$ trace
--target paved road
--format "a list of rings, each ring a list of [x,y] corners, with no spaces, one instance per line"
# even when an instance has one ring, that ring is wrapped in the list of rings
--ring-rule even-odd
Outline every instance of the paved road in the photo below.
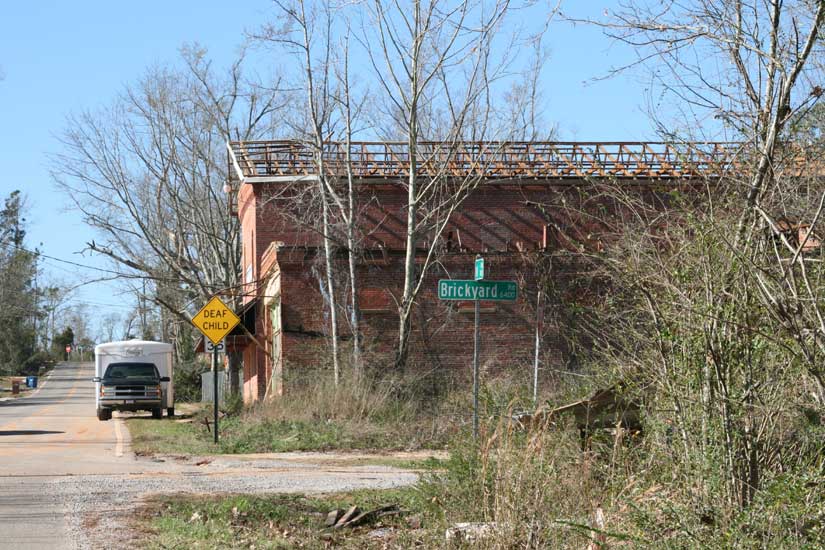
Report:
[[[32,396],[0,402],[0,546],[11,548],[72,548],[72,543],[67,538],[65,503],[55,489],[57,479],[71,475],[108,473],[115,474],[127,472],[133,459],[124,456],[125,439],[128,435],[121,419],[110,422],[100,422],[95,418],[94,402],[93,365],[89,363],[59,365],[49,377],[40,380],[40,387]]]
[[[93,364],[89,363],[65,363],[57,366],[32,395],[14,400],[0,401],[0,548],[29,549],[119,548],[132,546],[122,538],[125,518],[145,494],[167,492],[211,493],[328,492],[369,487],[388,487],[415,482],[415,473],[378,466],[363,466],[307,455],[265,455],[174,459],[170,457],[136,458],[129,450],[128,432],[122,419],[116,417],[110,422],[98,422],[94,408]]]

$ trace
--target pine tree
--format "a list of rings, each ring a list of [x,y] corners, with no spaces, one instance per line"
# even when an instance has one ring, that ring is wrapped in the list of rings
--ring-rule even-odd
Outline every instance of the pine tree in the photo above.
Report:
[[[24,243],[26,233],[24,228],[25,220],[23,216],[24,204],[20,191],[13,191],[5,201],[4,207],[0,212],[0,370],[5,373],[18,374],[24,371],[34,359],[36,350],[35,319],[40,314],[35,289],[35,281],[37,266],[37,253],[26,249]]]

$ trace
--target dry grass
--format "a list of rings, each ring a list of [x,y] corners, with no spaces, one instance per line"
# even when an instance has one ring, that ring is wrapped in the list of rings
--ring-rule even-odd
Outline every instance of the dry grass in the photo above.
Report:
[[[310,431],[314,430],[330,433],[324,448],[355,449],[381,449],[404,450],[443,448],[461,428],[441,399],[440,406],[420,391],[416,380],[387,377],[378,380],[365,377],[344,379],[336,387],[328,377],[314,377],[292,386],[291,391],[283,397],[259,404],[243,411],[242,422],[284,426],[289,424]]]
[[[416,402],[409,400],[396,400],[400,382],[392,378],[386,378],[380,383],[365,376],[345,378],[336,386],[329,376],[316,376],[298,383],[282,398],[274,399],[262,406],[256,408],[255,412],[265,418],[281,419],[286,418],[305,421],[337,421],[365,422],[380,421],[391,417],[398,420],[415,418],[417,412]]]
[[[345,380],[336,387],[327,376],[306,378],[303,383],[290,385],[292,389],[287,395],[243,409],[221,420],[220,444],[216,447],[203,419],[212,417],[208,409],[196,414],[191,423],[160,422],[134,418],[128,422],[135,447],[148,454],[155,453],[189,454],[351,450],[406,451],[425,449],[444,449],[450,440],[470,424],[466,405],[452,398],[435,400],[419,390],[419,383],[416,379]],[[455,415],[453,411],[464,406],[464,416]]]

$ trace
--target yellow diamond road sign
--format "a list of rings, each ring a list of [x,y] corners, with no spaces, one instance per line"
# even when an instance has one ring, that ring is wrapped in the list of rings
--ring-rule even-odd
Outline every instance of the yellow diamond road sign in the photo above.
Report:
[[[241,321],[231,310],[228,306],[215,296],[192,318],[192,322],[212,343],[217,344]]]

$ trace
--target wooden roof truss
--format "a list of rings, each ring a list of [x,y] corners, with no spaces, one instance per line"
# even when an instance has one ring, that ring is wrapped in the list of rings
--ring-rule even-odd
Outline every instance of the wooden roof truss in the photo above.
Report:
[[[688,144],[625,142],[465,142],[458,143],[422,142],[417,145],[419,150],[419,170],[426,175],[441,174],[454,177],[478,176],[491,180],[549,180],[605,178],[652,179],[719,178],[730,171],[739,145],[724,143],[694,143]],[[312,144],[296,141],[247,141],[227,143],[233,170],[238,180],[250,182],[283,181],[296,178],[317,176]],[[406,142],[352,142],[350,146],[353,174],[360,180],[405,178],[409,170],[409,156]],[[346,143],[331,142],[325,145],[324,160],[331,174],[345,175]]]

